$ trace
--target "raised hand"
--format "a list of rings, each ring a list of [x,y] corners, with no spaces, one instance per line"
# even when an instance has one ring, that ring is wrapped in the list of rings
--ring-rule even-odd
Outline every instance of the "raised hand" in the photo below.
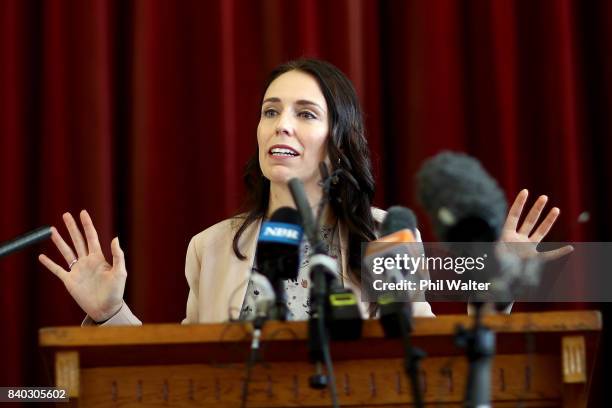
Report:
[[[113,239],[111,243],[111,249],[113,260],[112,265],[107,262],[101,249],[97,233],[88,212],[84,210],[79,214],[85,234],[86,242],[73,216],[69,213],[64,213],[63,218],[71,238],[74,249],[66,243],[56,228],[52,228],[52,240],[62,255],[68,267],[68,271],[43,254],[39,255],[39,261],[48,269],[61,279],[70,294],[84,311],[95,321],[103,321],[115,315],[123,304],[123,296],[127,274],[125,264],[124,253],[120,247],[118,238]]]
[[[543,210],[548,200],[547,196],[543,195],[538,198],[527,215],[521,226],[518,225],[521,214],[528,197],[528,190],[525,189],[520,191],[511,207],[500,237],[500,242],[509,244],[518,243],[530,243],[534,245],[519,246],[522,257],[533,257],[538,256],[540,260],[547,261],[557,259],[573,251],[573,247],[569,245],[553,250],[544,252],[538,252],[536,248],[539,243],[544,239],[554,224],[560,213],[559,208],[555,207],[552,208],[541,223],[534,229],[538,223]]]

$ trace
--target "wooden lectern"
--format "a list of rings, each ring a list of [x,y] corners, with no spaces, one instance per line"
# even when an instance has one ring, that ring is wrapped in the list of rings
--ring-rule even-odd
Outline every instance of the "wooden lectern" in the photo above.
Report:
[[[246,362],[250,345],[250,325],[238,323],[198,325],[159,324],[134,327],[57,327],[40,329],[39,340],[43,354],[55,369],[56,386],[68,389],[73,405],[84,407],[200,406],[220,408],[240,406]],[[492,397],[494,407],[585,406],[601,328],[601,313],[593,311],[521,313],[485,317],[484,323],[497,333],[497,350],[492,369]],[[378,321],[365,321],[362,339],[356,341],[332,343],[331,348],[340,405],[356,407],[408,406],[412,400],[409,382],[403,371],[403,352],[399,339],[385,339]],[[330,406],[329,392],[309,388],[308,381],[314,370],[307,357],[307,322],[268,322],[264,328],[262,339],[262,359],[253,369],[248,391],[247,407],[315,407]],[[466,386],[467,362],[463,350],[454,346],[454,333],[458,323],[471,328],[472,318],[468,316],[448,315],[435,318],[415,318],[413,343],[427,352],[428,356],[422,361],[421,380],[425,403],[430,406],[461,406]]]

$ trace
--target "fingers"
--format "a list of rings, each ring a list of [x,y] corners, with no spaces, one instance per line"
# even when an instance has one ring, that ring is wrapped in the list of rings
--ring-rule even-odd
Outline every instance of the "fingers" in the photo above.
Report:
[[[72,249],[64,240],[59,233],[55,227],[51,228],[52,233],[51,238],[53,242],[56,246],[64,258],[68,265],[75,259],[77,259]]]
[[[93,222],[90,216],[86,210],[82,210],[80,214],[81,221],[82,223],[87,241],[87,245],[90,253],[102,252],[99,241],[97,232],[93,224]]]
[[[540,253],[540,256],[546,261],[550,261],[558,259],[574,251],[574,247],[570,245],[566,245],[566,246],[553,250],[545,252]]]
[[[526,217],[518,232],[520,234],[529,236],[529,235],[538,221],[541,214],[548,200],[548,196],[543,195],[538,198],[529,212]]]
[[[124,253],[120,246],[118,236],[111,241],[111,251],[113,258],[113,267],[117,269],[117,270],[121,270],[125,271],[125,262]]]
[[[548,233],[554,224],[560,213],[559,208],[555,207],[551,209],[546,217],[530,237],[531,242],[540,242]]]
[[[68,213],[63,214],[63,218],[68,230],[77,253],[78,258],[83,257],[87,255],[87,250],[84,239],[78,226],[76,222],[71,214],[67,212]]]
[[[528,196],[528,190],[523,188],[519,193],[509,211],[508,216],[504,225],[504,229],[508,229],[514,231],[516,231],[518,224],[523,208]]]
[[[59,278],[63,281],[67,277],[68,273],[68,272],[61,267],[50,259],[45,255],[41,254],[40,256],[39,254],[38,260],[49,270],[53,273]]]

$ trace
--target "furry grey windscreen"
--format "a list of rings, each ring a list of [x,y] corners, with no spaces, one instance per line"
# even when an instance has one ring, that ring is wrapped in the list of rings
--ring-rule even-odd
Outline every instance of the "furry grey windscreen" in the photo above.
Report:
[[[447,241],[449,229],[452,225],[440,218],[440,210],[445,209],[453,216],[456,222],[470,218],[483,220],[494,232],[498,237],[504,222],[508,206],[504,193],[496,181],[486,171],[478,160],[465,154],[445,151],[440,153],[424,162],[416,177],[418,199],[432,219],[434,230],[438,238]]]

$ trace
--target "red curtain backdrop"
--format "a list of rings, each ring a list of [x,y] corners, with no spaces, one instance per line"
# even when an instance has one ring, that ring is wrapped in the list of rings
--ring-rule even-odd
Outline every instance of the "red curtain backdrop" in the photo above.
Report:
[[[118,235],[127,255],[128,274],[126,301],[144,322],[179,322],[184,315],[187,289],[182,268],[189,237],[236,212],[242,199],[241,168],[254,149],[262,86],[267,73],[280,62],[302,56],[323,57],[338,66],[353,80],[362,101],[377,180],[376,204],[383,208],[396,203],[417,209],[427,239],[433,238],[415,199],[413,177],[423,159],[444,149],[464,151],[479,158],[504,188],[510,201],[523,186],[538,194],[546,194],[563,212],[548,240],[609,240],[612,169],[608,161],[612,151],[612,2],[553,0],[392,1],[342,0],[335,1],[227,0],[220,1],[0,0],[0,242],[45,223],[62,227],[61,213],[89,209],[108,256],[110,239]],[[0,385],[38,385],[47,379],[37,351],[37,330],[42,326],[79,324],[84,315],[56,277],[37,263],[36,256],[41,251],[61,260],[50,242],[0,260],[0,315],[2,323]],[[579,214],[587,212],[591,221],[578,223]]]

